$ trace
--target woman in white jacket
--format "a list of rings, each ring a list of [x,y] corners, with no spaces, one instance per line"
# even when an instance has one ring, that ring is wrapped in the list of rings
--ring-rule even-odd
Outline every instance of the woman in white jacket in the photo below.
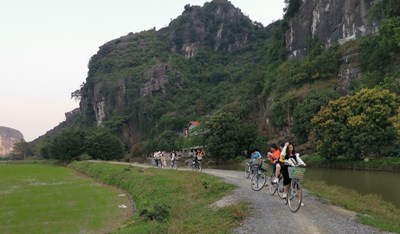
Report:
[[[290,142],[286,142],[282,150],[280,161],[284,163],[283,168],[282,166],[282,171],[284,182],[283,180],[284,187],[284,191],[283,198],[285,199],[287,196],[287,194],[291,180],[289,176],[288,169],[288,167],[293,166],[306,166],[306,165],[299,156],[299,155],[295,150],[294,144]]]

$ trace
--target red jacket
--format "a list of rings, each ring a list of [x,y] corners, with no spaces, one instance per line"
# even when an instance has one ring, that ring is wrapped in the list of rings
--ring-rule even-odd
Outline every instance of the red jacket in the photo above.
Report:
[[[274,162],[272,161],[279,160],[280,156],[280,150],[274,150],[270,153],[272,153],[272,156],[270,156],[269,160],[272,164]]]

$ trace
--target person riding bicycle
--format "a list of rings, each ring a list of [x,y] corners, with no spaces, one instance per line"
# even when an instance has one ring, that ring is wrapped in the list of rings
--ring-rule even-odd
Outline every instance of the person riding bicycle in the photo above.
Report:
[[[205,155],[203,151],[201,149],[197,149],[199,150],[196,150],[194,157],[193,163],[196,163],[194,164],[199,165],[201,163],[202,159]]]
[[[273,170],[275,173],[275,177],[272,182],[274,183],[278,183],[278,177],[280,173],[281,169],[281,165],[279,160],[281,155],[281,152],[276,144],[271,144],[270,149],[271,152],[268,152],[268,155],[270,163],[273,164]]]
[[[286,142],[282,150],[281,156],[280,158],[280,162],[283,162],[282,172],[283,176],[283,180],[284,190],[283,198],[285,199],[287,196],[288,191],[290,182],[291,182],[291,178],[289,176],[288,167],[297,165],[300,166],[306,166],[306,165],[299,156],[299,155],[295,150],[294,144],[291,142]]]
[[[171,168],[174,167],[174,166],[176,162],[176,156],[177,156],[175,151],[173,151],[170,153],[171,163]]]
[[[260,164],[262,159],[262,156],[258,150],[259,149],[253,149],[251,154],[251,158],[250,160],[252,164]]]
[[[156,151],[153,156],[154,157],[155,165],[157,168],[160,167],[161,167],[161,158],[160,160],[161,155],[161,151]]]

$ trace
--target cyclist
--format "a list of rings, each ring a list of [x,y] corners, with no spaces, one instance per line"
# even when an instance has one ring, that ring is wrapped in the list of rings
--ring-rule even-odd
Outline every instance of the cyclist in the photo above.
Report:
[[[271,152],[268,152],[268,155],[270,163],[273,164],[273,170],[275,173],[275,177],[272,182],[274,183],[278,183],[278,177],[280,173],[281,169],[280,161],[279,161],[281,153],[281,152],[276,144],[271,144],[270,149]]]
[[[299,165],[306,166],[306,164],[300,158],[298,153],[296,153],[294,145],[292,142],[286,142],[282,150],[281,156],[279,161],[284,163],[284,164],[282,168],[284,190],[283,198],[286,199],[289,188],[289,185],[291,181],[291,179],[289,176],[288,167],[296,165]]]
[[[261,162],[262,156],[258,150],[259,149],[254,149],[253,151],[252,149],[251,158],[251,163],[253,164],[257,163],[260,164]]]
[[[176,162],[176,153],[174,150],[170,153],[171,163],[171,168],[173,168]]]
[[[156,151],[153,156],[154,157],[155,165],[157,168],[161,167],[161,160],[160,162],[161,158],[160,160],[161,155],[161,151]]]
[[[198,149],[197,152],[196,157],[198,162],[201,162],[203,158],[205,155],[203,151],[204,150]]]
[[[202,160],[205,155],[203,151],[200,149],[199,149],[195,151],[193,163],[196,165],[194,166],[200,165]]]

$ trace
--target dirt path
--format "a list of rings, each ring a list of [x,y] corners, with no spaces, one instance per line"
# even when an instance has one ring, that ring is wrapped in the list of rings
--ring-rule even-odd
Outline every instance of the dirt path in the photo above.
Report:
[[[303,200],[305,205],[296,213],[292,213],[289,209],[277,195],[270,196],[266,187],[259,192],[253,191],[250,187],[250,181],[244,177],[244,172],[237,171],[210,169],[204,169],[203,172],[212,175],[223,178],[225,182],[238,186],[231,195],[223,199],[216,206],[239,201],[245,201],[251,203],[250,215],[241,226],[234,230],[234,233],[329,233],[336,234],[341,233],[345,234],[352,233],[384,233],[374,228],[360,224],[355,221],[355,213],[324,203],[312,196],[309,196],[305,190]],[[144,167],[151,167],[147,164],[129,163],[133,166]],[[120,164],[128,164],[126,163],[117,163]],[[183,168],[179,170],[187,170]]]
[[[239,186],[229,198],[230,199],[245,201],[252,203],[250,215],[241,226],[236,229],[234,233],[329,233],[341,233],[345,234],[352,233],[382,233],[377,229],[357,223],[354,218],[356,214],[338,207],[322,203],[314,197],[310,196],[305,192],[303,200],[305,205],[296,213],[292,213],[284,203],[277,195],[271,196],[268,192],[267,187],[258,192],[254,191],[250,188],[250,181],[244,178],[244,172],[211,169],[207,169],[203,172],[216,176],[221,177],[227,182]]]

